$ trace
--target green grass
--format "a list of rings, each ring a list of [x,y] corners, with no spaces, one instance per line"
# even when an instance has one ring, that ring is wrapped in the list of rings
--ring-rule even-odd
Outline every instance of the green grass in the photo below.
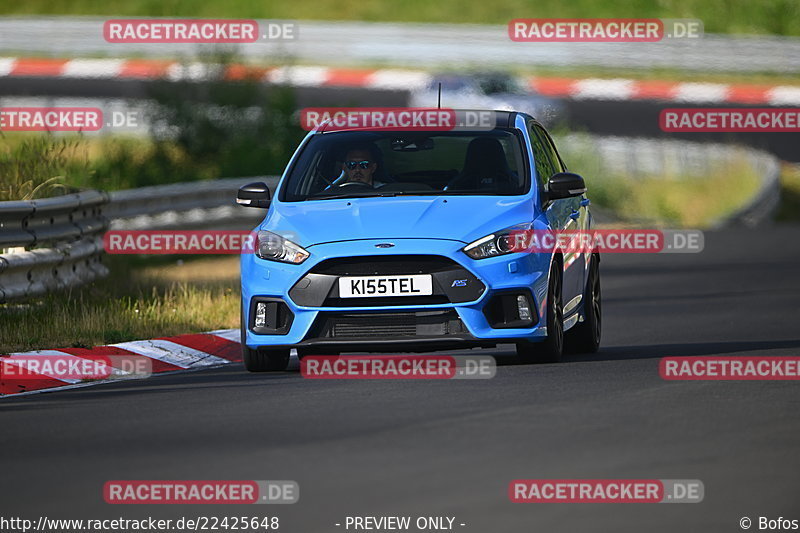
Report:
[[[180,261],[168,256],[156,257],[147,259],[107,258],[111,274],[109,278],[95,282],[88,286],[65,293],[56,293],[22,304],[0,305],[0,353],[63,347],[85,347],[166,336],[238,327],[239,319],[238,257],[208,258]]]
[[[246,157],[230,157],[227,163],[222,162],[223,156],[202,160],[193,157],[186,148],[171,140],[155,140],[147,138],[118,136],[105,137],[72,135],[55,137],[45,134],[7,133],[0,143],[0,201],[41,198],[61,194],[70,189],[93,188],[105,190],[118,190],[176,182],[206,180],[239,175],[277,173],[281,170],[277,165],[266,168],[248,163]],[[237,160],[244,168],[236,168]]]
[[[589,186],[589,196],[599,205],[610,209],[624,221],[643,222],[652,220],[658,226],[701,228],[709,227],[718,220],[744,206],[756,191],[759,183],[755,175],[733,170],[729,173],[721,172],[709,177],[697,177],[687,176],[669,181],[656,177],[633,178],[614,176],[594,180]]]
[[[787,222],[795,222],[800,221],[800,166],[785,164],[781,176],[781,201],[776,218],[778,221]]]
[[[634,18],[638,17],[697,18],[703,20],[706,32],[717,33],[800,35],[800,4],[795,0],[618,0],[614,1],[578,0],[567,2],[560,0],[497,0],[490,2],[455,0],[406,0],[399,2],[384,0],[300,0],[291,2],[283,0],[229,0],[223,3],[216,0],[122,0],[115,2],[98,0],[1,0],[0,13],[24,15],[40,14],[79,15],[258,18],[308,20],[347,20],[452,23],[505,24],[512,18],[582,18],[603,17]]]
[[[91,177],[79,138],[63,138],[55,139],[44,136],[14,136],[4,135],[0,132],[0,200],[26,200],[60,195],[68,192],[69,184],[76,183]]]
[[[605,79],[628,79],[644,81],[667,81],[701,83],[739,84],[746,85],[800,85],[800,77],[776,72],[748,72],[694,71],[671,69],[641,69],[618,67],[613,68],[599,67],[573,67],[539,66],[534,69],[522,68],[515,71],[520,76],[555,77],[578,79],[594,78]]]
[[[152,131],[149,138],[114,136],[55,135],[24,133],[0,133],[0,201],[43,197],[64,192],[69,187],[114,190],[169,183],[195,181],[237,176],[279,174],[305,133],[293,115],[295,106],[291,89],[278,89],[264,94],[259,84],[253,81],[230,84],[218,79],[205,83],[183,84],[176,87],[158,84],[150,88],[152,97],[160,104],[152,118],[170,127]]]
[[[219,175],[214,166],[210,165],[200,169],[195,165],[186,165],[187,153],[173,142],[155,142],[149,139],[125,137],[88,137],[77,134],[61,136],[55,136],[38,133],[6,133],[0,141],[0,201],[43,198],[63,194],[75,189],[95,188],[105,190],[117,190],[174,181],[197,179],[213,179]],[[171,172],[170,169],[186,168],[185,173]]]

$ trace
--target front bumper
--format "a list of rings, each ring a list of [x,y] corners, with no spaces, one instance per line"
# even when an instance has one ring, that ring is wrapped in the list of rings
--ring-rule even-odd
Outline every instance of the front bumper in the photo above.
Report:
[[[524,339],[533,341],[544,339],[546,332],[543,319],[550,259],[550,255],[521,253],[474,261],[462,252],[463,242],[439,239],[392,239],[393,247],[385,249],[375,247],[387,239],[350,241],[309,246],[310,256],[302,265],[292,265],[259,259],[253,254],[243,254],[241,262],[243,314],[247,326],[244,337],[251,349],[263,346],[362,351],[449,349],[453,347],[484,346]],[[338,298],[335,280],[339,275],[421,273],[431,268],[435,288],[432,297],[361,298],[355,299]],[[523,325],[514,321],[497,323],[497,311],[519,294],[525,294],[531,305],[532,319]],[[254,302],[262,300],[279,303],[277,308],[269,307],[269,317],[279,317],[278,329],[267,331],[253,327]],[[400,266],[391,258],[414,257]]]

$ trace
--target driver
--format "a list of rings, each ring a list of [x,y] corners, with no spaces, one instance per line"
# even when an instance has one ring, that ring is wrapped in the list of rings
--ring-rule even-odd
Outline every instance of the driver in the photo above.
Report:
[[[377,187],[383,185],[383,183],[374,179],[374,175],[378,167],[377,158],[374,150],[370,147],[365,145],[350,148],[346,154],[343,163],[342,168],[346,176],[346,180],[341,184],[350,183],[357,183],[372,187]]]

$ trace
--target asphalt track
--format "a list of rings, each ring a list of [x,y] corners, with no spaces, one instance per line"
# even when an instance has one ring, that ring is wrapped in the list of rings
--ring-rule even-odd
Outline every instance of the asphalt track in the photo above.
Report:
[[[271,375],[252,375],[234,367],[8,399],[0,401],[0,515],[30,518],[125,518],[278,514],[283,533],[342,532],[346,515],[456,516],[456,531],[473,532],[717,532],[738,532],[741,516],[800,519],[800,396],[797,382],[665,382],[657,374],[661,356],[744,355],[800,355],[800,335],[796,314],[800,293],[800,226],[778,226],[755,230],[729,229],[706,234],[705,252],[691,255],[606,255],[603,260],[605,331],[602,351],[594,356],[570,356],[561,365],[518,365],[502,348],[494,351],[501,365],[494,380],[478,381],[306,381],[295,371]],[[103,503],[101,486],[109,479],[291,479],[300,483],[300,503],[287,506],[114,506]],[[610,478],[701,479],[705,484],[705,500],[698,504],[510,504],[507,495],[508,481],[519,478]]]

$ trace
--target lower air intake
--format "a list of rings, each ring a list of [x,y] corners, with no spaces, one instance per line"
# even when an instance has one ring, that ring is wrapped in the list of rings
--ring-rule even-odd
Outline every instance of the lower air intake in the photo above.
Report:
[[[338,313],[329,315],[322,320],[320,333],[319,337],[336,338],[400,338],[445,336],[464,333],[465,329],[457,314],[452,310],[440,311],[395,313]]]

